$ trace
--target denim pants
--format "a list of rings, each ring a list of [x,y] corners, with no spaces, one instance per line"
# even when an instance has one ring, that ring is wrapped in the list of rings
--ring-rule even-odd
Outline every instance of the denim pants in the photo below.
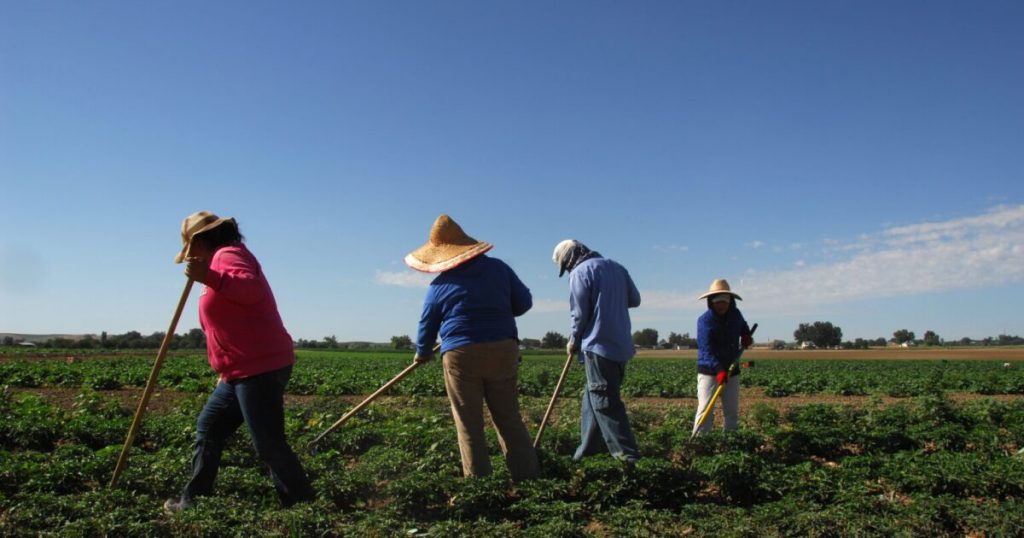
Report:
[[[281,504],[286,507],[301,501],[311,500],[316,496],[313,488],[297,457],[287,443],[285,436],[283,394],[292,370],[292,365],[278,370],[228,382],[220,381],[206,403],[198,418],[195,444],[192,458],[193,470],[192,477],[183,489],[181,499],[183,504],[190,505],[195,497],[212,494],[225,442],[243,422],[247,425],[258,457],[268,467]]]
[[[601,453],[606,449],[617,459],[628,461],[636,461],[639,457],[636,441],[630,427],[625,407],[620,395],[621,384],[624,378],[626,364],[609,360],[590,352],[585,352],[584,364],[586,373],[587,383],[581,399],[581,442],[573,457],[574,462],[586,456]]]
[[[458,440],[464,476],[487,476],[493,472],[484,427],[485,423],[483,407],[486,403],[498,435],[498,440],[513,480],[518,481],[536,478],[539,474],[538,460],[531,439],[520,414],[517,387],[519,352],[516,340],[509,340],[471,344],[444,353],[443,364],[446,391],[449,397]]]

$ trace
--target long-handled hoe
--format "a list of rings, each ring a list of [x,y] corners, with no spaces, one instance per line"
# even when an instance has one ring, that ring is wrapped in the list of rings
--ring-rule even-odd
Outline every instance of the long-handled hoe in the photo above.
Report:
[[[120,475],[127,463],[128,455],[135,436],[141,424],[141,420],[153,391],[161,368],[170,344],[173,339],[175,330],[192,287],[194,280],[188,279],[180,298],[168,330],[163,339],[155,362],[131,424],[126,440],[115,467],[109,486],[114,487],[117,483]]]
[[[730,367],[729,372],[726,378],[726,382],[718,386],[707,405],[691,435],[690,440],[693,440],[697,435],[701,427],[711,413],[714,405],[720,393],[726,384],[733,375],[738,367],[740,357],[742,356],[743,350],[741,349],[739,354],[736,359]],[[756,330],[758,325],[756,322],[751,329],[751,336]]]
[[[535,449],[539,447],[540,441],[551,414],[572,362],[573,357],[573,353],[569,353],[547,408],[538,429],[533,445]]]
[[[331,432],[342,425],[355,414],[367,406],[374,400],[389,389],[392,386],[397,383],[418,367],[424,363],[415,361],[393,378],[346,413],[328,428],[307,445],[311,450],[319,441]],[[440,348],[440,343],[432,349],[435,354]]]

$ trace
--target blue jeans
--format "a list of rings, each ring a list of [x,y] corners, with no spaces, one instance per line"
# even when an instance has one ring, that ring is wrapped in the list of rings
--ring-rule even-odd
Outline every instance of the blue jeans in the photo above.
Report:
[[[607,449],[615,458],[627,461],[635,461],[640,457],[634,436],[631,430],[625,408],[620,395],[620,390],[625,372],[625,364],[609,360],[590,352],[585,352],[584,364],[587,378],[587,385],[583,393],[581,404],[581,442],[573,457],[573,461],[578,461],[587,456],[600,453]]]
[[[285,436],[283,394],[291,374],[292,365],[278,370],[228,382],[219,382],[198,417],[195,444],[192,459],[194,474],[183,489],[181,499],[183,504],[190,505],[194,497],[212,494],[225,441],[244,422],[248,427],[257,455],[267,466],[282,505],[287,507],[297,502],[315,499],[315,492],[297,457],[287,443]]]

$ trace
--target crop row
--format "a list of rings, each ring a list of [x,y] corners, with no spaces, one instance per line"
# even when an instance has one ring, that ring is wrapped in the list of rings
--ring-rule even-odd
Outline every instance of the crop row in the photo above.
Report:
[[[594,456],[577,465],[570,461],[579,425],[574,397],[567,397],[546,437],[542,453],[542,479],[513,486],[497,452],[493,453],[496,475],[480,480],[461,480],[454,431],[444,398],[402,398],[376,404],[325,439],[317,452],[306,451],[307,443],[346,408],[327,398],[288,408],[286,430],[320,493],[316,503],[281,510],[243,431],[226,450],[216,498],[203,499],[195,510],[173,518],[160,515],[159,502],[175,493],[186,476],[195,416],[203,397],[184,397],[176,408],[146,418],[118,490],[105,488],[132,412],[88,388],[65,410],[32,393],[0,393],[0,535],[32,535],[49,532],[78,535],[410,535],[577,536],[677,534],[758,536],[911,535],[945,536],[984,531],[990,536],[1012,536],[1024,533],[1024,460],[1013,455],[1024,443],[1024,402],[977,401],[956,406],[935,393],[900,406],[858,408],[822,405],[796,407],[784,414],[764,405],[752,410],[740,431],[688,440],[690,417],[656,405],[630,407],[643,458],[636,467],[625,466],[607,456]],[[531,427],[544,408],[544,398],[526,398],[524,412]]]
[[[1001,361],[916,361],[796,360],[774,359],[759,362],[753,367],[744,369],[740,378],[743,386],[761,387],[769,397],[783,397],[793,394],[884,395],[902,397],[922,395],[933,389],[982,394],[1024,394],[1024,364],[1017,362],[1007,369]],[[410,363],[408,354],[362,352],[301,352],[289,389],[291,393],[331,396],[371,393]],[[153,362],[151,357],[127,356],[114,358],[89,358],[67,362],[59,360],[6,360],[0,363],[0,383],[17,387],[55,386],[103,390],[144,386]],[[695,361],[691,359],[638,359],[630,363],[622,390],[626,396],[693,397],[695,393]],[[209,391],[213,378],[203,355],[187,354],[170,357],[164,364],[159,379],[160,386],[188,392]],[[520,370],[520,393],[525,396],[542,396],[551,393],[564,361],[560,357],[527,355]],[[445,395],[439,362],[435,361],[421,367],[391,390],[396,395]],[[582,387],[583,369],[571,368],[567,382],[569,387]]]

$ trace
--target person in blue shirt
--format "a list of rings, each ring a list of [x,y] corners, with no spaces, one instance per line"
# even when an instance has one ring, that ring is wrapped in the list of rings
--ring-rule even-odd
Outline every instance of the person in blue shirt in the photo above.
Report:
[[[567,354],[576,354],[585,368],[587,384],[581,399],[581,441],[572,459],[579,462],[583,457],[607,451],[615,458],[630,463],[639,459],[639,453],[620,393],[627,363],[635,354],[628,310],[641,304],[640,294],[628,272],[622,265],[593,251],[578,241],[570,239],[556,244],[552,259],[560,269],[559,276],[569,272],[571,323]]]
[[[710,415],[701,426],[699,421],[718,386],[725,385],[719,395],[724,417],[724,430],[731,431],[737,429],[739,404],[740,384],[738,379],[728,380],[739,375],[739,368],[729,370],[740,356],[743,348],[749,347],[753,343],[751,331],[735,302],[742,298],[732,291],[726,279],[713,280],[708,292],[698,298],[707,300],[708,309],[698,318],[697,329],[698,357],[697,361],[698,381],[698,405],[694,423],[693,433],[698,435],[711,430],[714,418]]]
[[[440,273],[430,284],[425,299],[417,333],[415,362],[432,360],[434,342],[440,334],[445,384],[456,428],[464,476],[485,476],[491,474],[492,468],[484,428],[483,403],[487,403],[512,479],[518,481],[539,476],[539,464],[527,430],[521,418],[518,400],[518,383],[519,347],[515,318],[532,308],[532,295],[513,270],[501,260],[484,255],[493,245],[473,239],[449,216],[442,214],[434,222],[428,243],[406,256],[405,263],[414,269],[430,273]]]

